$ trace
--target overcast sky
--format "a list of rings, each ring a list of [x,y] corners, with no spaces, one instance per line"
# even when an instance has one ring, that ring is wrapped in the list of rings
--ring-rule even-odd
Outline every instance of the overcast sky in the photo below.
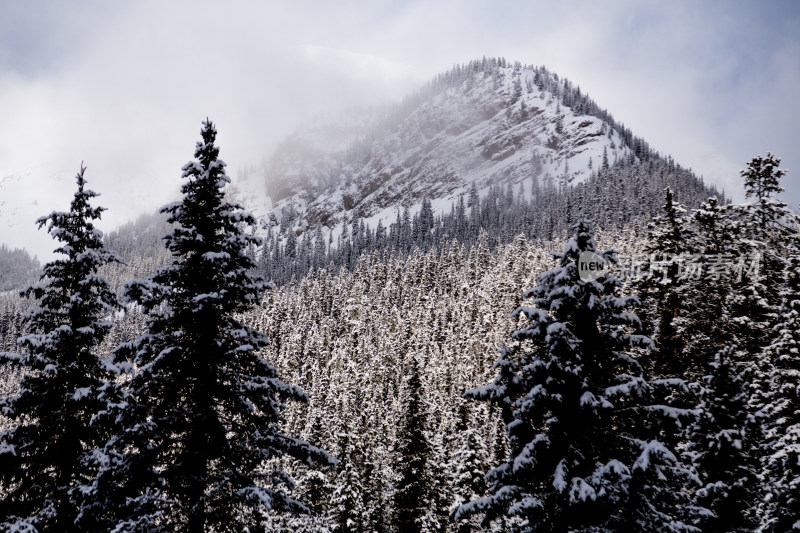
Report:
[[[221,153],[233,177],[237,168],[263,161],[282,137],[320,113],[396,100],[450,66],[487,55],[546,67],[568,78],[655,148],[725,189],[736,200],[743,199],[738,172],[753,155],[773,151],[791,171],[784,181],[787,201],[796,208],[800,198],[800,3],[792,1],[551,2],[538,1],[294,2],[55,2],[12,0],[0,2],[0,178],[29,171],[25,187],[39,198],[36,206],[27,209],[31,221],[50,210],[68,208],[71,177],[84,160],[90,186],[103,195],[97,202],[107,207],[105,229],[167,202],[180,185],[180,167],[190,160],[205,116],[216,122]],[[19,230],[0,227],[0,242],[41,250],[52,246]],[[0,210],[26,205],[21,192],[0,199]]]

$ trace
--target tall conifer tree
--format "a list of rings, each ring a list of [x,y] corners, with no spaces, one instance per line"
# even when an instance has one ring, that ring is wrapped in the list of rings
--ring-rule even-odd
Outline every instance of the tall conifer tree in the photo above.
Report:
[[[411,533],[422,531],[422,520],[425,510],[428,482],[428,462],[431,449],[426,432],[426,414],[422,396],[422,387],[419,364],[415,356],[407,358],[406,398],[403,404],[403,417],[398,436],[398,444],[397,469],[398,477],[394,499],[395,524],[398,530]]]
[[[634,332],[641,326],[637,317],[625,309],[638,302],[634,297],[617,296],[621,281],[608,273],[596,279],[579,278],[580,255],[586,252],[596,253],[591,224],[583,220],[574,226],[574,235],[558,258],[560,265],[538,276],[539,286],[524,293],[525,298],[533,297],[533,306],[519,307],[514,314],[527,316],[531,324],[514,333],[511,346],[502,350],[498,365],[498,376],[492,384],[468,392],[466,396],[496,402],[502,407],[512,450],[507,459],[488,473],[489,495],[462,505],[455,518],[477,513],[485,514],[485,523],[506,516],[517,520],[510,528],[518,532],[693,531],[684,518],[686,499],[681,490],[693,475],[667,447],[651,435],[654,420],[670,412],[666,407],[649,404],[651,385],[643,378],[640,364],[631,356],[635,348],[650,345],[650,340]],[[614,251],[598,254],[608,262],[616,260]]]
[[[794,531],[800,528],[800,256],[793,255],[787,265],[785,286],[782,292],[783,303],[774,341],[766,350],[767,357],[775,371],[767,377],[764,412],[766,416],[767,428],[764,449],[767,498],[762,510],[762,529],[771,533]]]
[[[99,354],[98,346],[110,329],[110,317],[118,303],[106,280],[97,274],[99,268],[119,258],[104,247],[101,232],[93,225],[105,209],[89,205],[96,193],[85,188],[83,165],[76,178],[78,187],[68,212],[55,212],[37,221],[62,245],[54,251],[62,256],[44,266],[40,285],[27,288],[22,294],[40,303],[26,318],[26,333],[18,342],[24,353],[0,353],[0,360],[20,368],[23,377],[17,394],[0,400],[3,414],[11,419],[14,427],[0,434],[0,531],[67,532],[93,530],[92,516],[83,516],[99,465],[96,459],[108,436],[108,420],[105,416],[111,373],[108,361]]]
[[[148,333],[121,347],[115,356],[121,361],[128,359],[136,370],[130,382],[129,406],[121,415],[122,433],[112,445],[118,454],[109,472],[111,484],[126,484],[114,504],[122,508],[119,530],[176,531],[239,531],[263,527],[268,511],[306,511],[305,506],[288,495],[294,481],[275,461],[287,455],[305,463],[333,464],[334,460],[323,451],[298,438],[285,434],[281,427],[286,400],[307,401],[304,391],[281,381],[276,368],[262,358],[257,351],[268,343],[265,335],[241,323],[241,313],[258,303],[266,284],[252,274],[254,265],[247,252],[251,245],[259,244],[259,239],[242,229],[255,223],[239,206],[224,202],[224,189],[229,181],[215,145],[216,129],[209,120],[203,122],[202,139],[197,145],[194,160],[183,167],[183,200],[162,209],[175,229],[164,239],[173,256],[172,264],[158,271],[150,280],[130,282],[125,295],[148,314]]]

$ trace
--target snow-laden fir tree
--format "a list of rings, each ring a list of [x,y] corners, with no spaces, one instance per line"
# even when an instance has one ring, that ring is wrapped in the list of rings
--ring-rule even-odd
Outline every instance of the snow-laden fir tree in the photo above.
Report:
[[[783,303],[774,341],[765,352],[774,370],[769,377],[763,413],[766,417],[765,462],[765,474],[768,496],[762,511],[762,527],[765,532],[775,533],[800,530],[800,256],[793,255],[787,265],[786,283],[782,293]]]
[[[332,488],[330,479],[332,472],[328,472],[327,469],[306,469],[298,481],[298,496],[309,508],[312,515],[321,515],[323,509],[330,502]],[[327,431],[323,419],[323,414],[318,407],[312,407],[309,417],[310,421],[309,442],[321,442],[326,441]]]
[[[752,203],[746,204],[758,228],[762,230],[785,228],[787,211],[787,205],[776,197],[784,190],[780,185],[780,179],[789,171],[778,168],[781,160],[769,152],[764,156],[756,156],[747,164],[747,168],[739,171],[744,181],[746,196]],[[789,233],[781,231],[774,235],[777,240]]]
[[[429,434],[430,453],[427,468],[427,496],[425,504],[426,511],[422,519],[423,531],[434,533],[444,533],[450,524],[450,511],[454,495],[452,489],[453,485],[452,473],[448,468],[448,458],[445,445],[446,431],[443,426],[439,426],[439,430]]]
[[[650,255],[646,273],[638,287],[646,303],[653,302],[655,328],[653,334],[655,352],[650,359],[656,368],[650,369],[658,375],[681,375],[690,364],[684,351],[684,342],[680,329],[680,322],[685,313],[683,306],[686,299],[686,256],[694,253],[695,237],[693,230],[688,223],[685,208],[675,201],[671,188],[665,190],[665,202],[662,215],[656,218],[649,224],[648,241],[645,251]]]
[[[754,357],[770,343],[766,341],[774,327],[780,303],[780,287],[789,249],[798,238],[797,218],[777,196],[783,190],[778,183],[787,171],[779,168],[780,160],[768,152],[766,157],[755,156],[740,173],[744,181],[745,193],[750,202],[731,206],[727,210],[727,218],[738,224],[736,253],[751,264],[755,264],[758,268],[742,277],[731,293],[731,306],[736,343]]]
[[[113,376],[109,362],[99,352],[98,346],[110,329],[110,319],[118,303],[106,280],[98,274],[98,269],[119,259],[103,245],[102,234],[94,225],[104,210],[89,203],[98,194],[86,189],[83,165],[76,178],[77,189],[68,212],[54,212],[38,221],[61,245],[54,251],[62,257],[44,265],[40,284],[26,289],[22,294],[38,301],[39,305],[25,319],[26,334],[18,339],[23,353],[1,353],[0,361],[19,368],[23,376],[18,393],[0,400],[3,415],[11,419],[13,426],[0,434],[0,531],[62,532],[95,530],[91,506],[95,477],[100,466],[98,453],[108,437],[107,401],[113,401],[113,387],[108,384]]]
[[[758,459],[754,452],[759,433],[756,429],[757,420],[748,412],[749,388],[752,373],[740,360],[742,355],[736,355],[734,346],[727,346],[718,352],[708,366],[709,374],[699,383],[697,417],[688,432],[687,450],[697,468],[703,486],[693,494],[697,507],[708,511],[697,521],[703,532],[719,532],[742,533],[754,531],[757,524],[756,508],[760,495],[758,473],[759,468]]]
[[[687,513],[684,488],[694,475],[674,453],[652,435],[653,421],[671,413],[668,407],[650,404],[651,386],[643,377],[640,364],[631,356],[637,348],[651,345],[649,339],[634,332],[641,326],[637,317],[626,309],[638,302],[634,296],[618,296],[621,280],[608,273],[592,281],[579,278],[578,263],[581,253],[595,251],[594,234],[590,224],[583,220],[574,226],[574,234],[561,254],[555,254],[560,265],[538,276],[538,287],[525,292],[524,297],[533,297],[533,305],[518,308],[513,314],[528,317],[530,325],[515,332],[510,346],[502,349],[497,363],[498,377],[490,384],[467,392],[466,396],[495,402],[502,407],[511,449],[508,459],[487,473],[488,495],[460,506],[456,519],[476,513],[484,514],[486,523],[504,516],[520,520],[510,530],[525,532],[695,531],[683,516]],[[615,251],[599,252],[607,262],[615,262]]]
[[[333,458],[307,442],[284,433],[282,422],[286,400],[307,401],[304,391],[281,380],[275,367],[261,357],[258,350],[268,343],[265,335],[241,323],[241,313],[259,303],[265,284],[252,274],[253,264],[246,251],[259,240],[243,229],[255,221],[238,206],[224,201],[225,186],[229,181],[215,145],[216,129],[210,121],[204,121],[194,160],[183,167],[182,201],[161,209],[175,229],[164,239],[173,256],[172,264],[158,271],[150,280],[135,280],[126,286],[126,297],[148,313],[147,333],[120,347],[114,356],[121,362],[129,360],[134,370],[129,387],[128,407],[121,414],[121,431],[111,448],[117,453],[108,472],[109,495],[118,515],[117,531],[238,531],[263,529],[266,515],[275,511],[305,512],[306,507],[289,495],[295,483],[276,461],[288,456],[304,463],[334,464]],[[125,487],[114,492],[113,485]]]
[[[730,216],[731,210],[721,205],[716,198],[711,198],[694,211],[687,222],[695,239],[692,251],[697,253],[684,262],[674,286],[680,294],[678,314],[673,320],[674,329],[673,334],[680,346],[683,364],[673,370],[688,382],[699,382],[710,373],[710,364],[715,358],[716,353],[728,344],[735,343],[739,351],[745,351],[744,344],[738,344],[733,332],[735,327],[732,315],[733,282],[729,268],[737,252],[737,244],[741,238],[741,222],[735,217]],[[741,285],[747,281],[744,276]],[[670,357],[666,352],[662,357]]]
[[[335,533],[357,533],[365,531],[364,523],[366,514],[362,497],[363,488],[359,468],[364,459],[363,455],[354,444],[354,436],[349,432],[348,423],[344,420],[338,436],[338,456],[340,461],[332,485],[332,489],[329,503],[331,507],[330,522]]]
[[[415,356],[410,355],[404,364],[407,374],[405,386],[405,400],[403,404],[403,412],[397,437],[396,466],[397,477],[393,501],[394,513],[394,522],[396,530],[410,533],[422,531],[423,519],[426,510],[428,479],[428,462],[431,449],[426,430],[427,423],[426,410],[423,400],[419,363]]]
[[[654,339],[657,349],[653,355],[653,371],[658,377],[668,380],[683,378],[687,386],[664,390],[664,402],[691,409],[692,417],[677,417],[672,431],[665,431],[665,438],[675,445],[680,437],[688,451],[702,484],[693,494],[694,505],[705,510],[696,517],[696,524],[704,531],[748,531],[754,528],[754,507],[758,498],[757,463],[754,447],[759,439],[759,429],[749,407],[753,373],[745,361],[752,358],[744,349],[724,345],[738,338],[735,331],[749,331],[732,317],[736,312],[734,302],[741,299],[740,287],[751,280],[735,281],[729,266],[737,256],[742,236],[742,224],[734,208],[720,205],[713,197],[687,218],[673,202],[668,190],[665,214],[652,222],[647,249],[654,254],[648,266],[650,277],[639,284],[654,309]]]
[[[478,434],[478,430],[470,426],[469,413],[466,401],[462,401],[458,409],[457,421],[455,429],[458,446],[451,463],[455,496],[455,504],[452,510],[453,516],[461,504],[478,499],[484,494],[486,486],[484,476],[486,469],[485,452],[482,447]],[[464,518],[457,525],[457,533],[470,533],[478,530],[477,524],[473,523],[475,519]]]

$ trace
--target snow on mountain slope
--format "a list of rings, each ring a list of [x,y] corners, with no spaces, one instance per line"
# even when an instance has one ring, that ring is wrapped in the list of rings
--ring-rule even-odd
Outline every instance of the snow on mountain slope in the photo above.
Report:
[[[275,225],[288,216],[297,234],[322,224],[332,229],[357,217],[366,219],[374,225],[381,218],[385,224],[394,221],[400,207],[417,208],[424,197],[431,199],[435,208],[446,209],[474,184],[480,192],[493,185],[522,185],[528,194],[534,181],[559,187],[582,181],[603,163],[604,151],[610,163],[631,153],[618,131],[602,119],[580,112],[580,100],[571,108],[565,105],[567,90],[555,75],[520,65],[481,70],[465,67],[455,82],[432,84],[394,110],[343,116],[302,129],[279,148],[264,172],[272,207],[262,223]],[[251,194],[246,207],[264,213],[264,203]]]

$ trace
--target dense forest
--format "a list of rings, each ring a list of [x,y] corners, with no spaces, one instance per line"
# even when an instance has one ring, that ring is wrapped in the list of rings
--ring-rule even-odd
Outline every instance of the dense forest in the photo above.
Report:
[[[4,245],[0,245],[0,292],[13,290],[31,283],[36,280],[40,272],[40,264],[36,258],[31,258],[27,251],[20,249],[10,249]]]
[[[600,170],[588,181],[567,191],[494,189],[482,197],[475,192],[437,217],[427,203],[413,216],[406,210],[391,227],[371,229],[356,220],[337,244],[322,234],[290,244],[270,235],[263,246],[252,232],[255,220],[225,198],[226,177],[211,122],[205,122],[193,161],[184,167],[183,200],[104,239],[92,223],[102,214],[80,171],[70,212],[54,213],[41,222],[60,244],[60,258],[45,265],[43,278],[20,297],[4,293],[0,318],[4,430],[0,435],[0,531],[454,531],[586,532],[625,531],[791,531],[800,518],[797,484],[800,452],[798,318],[800,296],[797,216],[778,198],[783,171],[773,155],[755,157],[741,173],[749,203],[729,204],[722,198],[700,198],[703,185],[665,183],[652,178],[671,171],[669,161],[636,159]],[[586,277],[586,257],[603,262],[607,272]]]
[[[590,218],[603,228],[622,228],[641,225],[660,212],[664,188],[669,186],[680,201],[691,207],[697,207],[711,195],[726,201],[723,196],[708,188],[689,171],[668,160],[655,157],[644,163],[632,157],[612,165],[605,164],[586,181],[560,191],[553,180],[532,179],[527,189],[522,183],[517,190],[511,185],[490,187],[482,198],[474,186],[468,195],[461,196],[448,212],[435,215],[429,199],[423,199],[421,209],[412,215],[408,208],[398,209],[396,220],[385,227],[381,221],[374,229],[355,216],[336,240],[320,226],[297,237],[291,228],[294,220],[291,216],[283,218],[280,225],[269,226],[258,262],[261,274],[274,283],[283,284],[319,268],[353,268],[362,253],[393,253],[406,258],[415,248],[425,252],[431,249],[440,250],[449,243],[456,242],[471,250],[476,244],[484,231],[490,248],[510,243],[520,234],[528,239],[550,241],[556,234],[564,234],[579,218]]]

